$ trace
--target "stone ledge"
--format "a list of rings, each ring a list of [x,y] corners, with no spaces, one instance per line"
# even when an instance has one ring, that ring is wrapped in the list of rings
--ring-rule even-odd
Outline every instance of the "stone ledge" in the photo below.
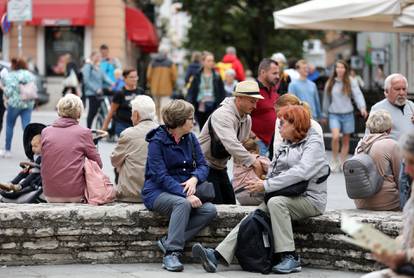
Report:
[[[0,265],[66,264],[71,263],[140,263],[158,262],[162,261],[162,255],[156,245],[156,240],[165,234],[168,222],[166,218],[146,210],[142,204],[133,204],[118,203],[98,207],[78,204],[44,204],[32,205],[0,204]],[[341,241],[338,236],[343,234],[340,229],[340,215],[342,211],[328,211],[324,215],[293,223],[297,248],[305,265],[321,268],[361,271],[370,271],[381,267],[368,257],[370,256],[364,250]],[[214,248],[244,216],[256,208],[248,207],[219,205],[217,218],[193,240]],[[401,212],[377,212],[358,210],[346,210],[347,213],[361,221],[370,223],[385,233],[393,237],[397,236],[401,226]],[[190,242],[185,251],[190,252]]]

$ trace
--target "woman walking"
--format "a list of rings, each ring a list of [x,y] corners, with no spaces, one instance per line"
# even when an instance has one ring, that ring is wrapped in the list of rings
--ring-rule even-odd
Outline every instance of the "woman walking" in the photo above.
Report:
[[[353,99],[357,106],[360,112],[362,117],[366,118],[367,116],[366,106],[364,97],[356,81],[350,78],[350,70],[348,65],[345,61],[339,60],[336,63],[335,68],[325,87],[323,102],[323,118],[329,118],[329,125],[332,135],[332,139],[331,144],[333,157],[330,165],[332,171],[340,171],[342,164],[346,159],[349,151],[350,136],[355,130],[354,108],[351,100]],[[339,147],[340,133],[342,133],[342,145],[341,152]],[[338,157],[339,153],[340,151],[340,157]]]
[[[204,52],[202,58],[202,68],[194,77],[187,96],[189,102],[192,103],[195,108],[195,115],[198,123],[201,130],[211,113],[215,110],[225,97],[226,95],[223,82],[218,74],[214,70],[214,57],[212,53],[208,52]]]

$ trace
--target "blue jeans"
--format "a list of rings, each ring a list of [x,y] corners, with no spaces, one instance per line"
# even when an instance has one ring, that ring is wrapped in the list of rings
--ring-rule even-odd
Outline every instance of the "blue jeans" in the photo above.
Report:
[[[268,147],[262,140],[258,139],[257,138],[257,143],[259,147],[259,153],[261,156],[265,156],[267,157],[269,153],[269,149]]]
[[[121,133],[121,132],[130,127],[132,126],[127,123],[123,122],[114,120],[113,123],[115,126],[115,134],[119,137]]]
[[[24,130],[26,126],[30,123],[31,119],[32,109],[30,108],[23,109],[15,108],[11,106],[7,106],[6,127],[6,141],[5,148],[6,152],[11,150],[11,145],[13,134],[15,124],[18,116],[20,116],[23,130]]]
[[[335,128],[340,129],[340,131],[344,134],[350,134],[354,133],[355,129],[355,123],[354,114],[352,111],[351,113],[341,114],[329,113],[329,126],[331,130]]]

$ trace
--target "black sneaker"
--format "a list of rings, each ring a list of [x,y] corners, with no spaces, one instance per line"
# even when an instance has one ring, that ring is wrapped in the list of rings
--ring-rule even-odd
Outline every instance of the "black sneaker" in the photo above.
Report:
[[[197,243],[193,245],[192,250],[192,257],[196,257],[200,259],[203,267],[206,272],[212,273],[216,272],[217,268],[218,262],[214,254],[214,250],[210,248],[205,248],[199,243]]]
[[[183,271],[184,267],[182,263],[180,262],[179,258],[181,255],[181,253],[177,252],[173,252],[166,255],[163,258],[163,263],[162,267],[167,270],[173,272],[179,272]]]

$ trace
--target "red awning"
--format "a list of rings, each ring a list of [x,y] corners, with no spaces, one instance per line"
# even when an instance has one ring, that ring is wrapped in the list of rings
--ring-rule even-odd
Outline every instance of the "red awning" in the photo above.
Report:
[[[155,28],[149,19],[145,15],[142,11],[136,8],[126,6],[125,18],[127,38],[136,44],[142,51],[146,53],[157,52],[158,48],[158,37]]]
[[[94,0],[33,0],[33,20],[28,23],[32,25],[53,26],[58,26],[62,25],[71,26],[88,26],[94,24]]]
[[[0,19],[3,15],[3,14],[7,12],[7,4],[8,0],[0,0]]]

